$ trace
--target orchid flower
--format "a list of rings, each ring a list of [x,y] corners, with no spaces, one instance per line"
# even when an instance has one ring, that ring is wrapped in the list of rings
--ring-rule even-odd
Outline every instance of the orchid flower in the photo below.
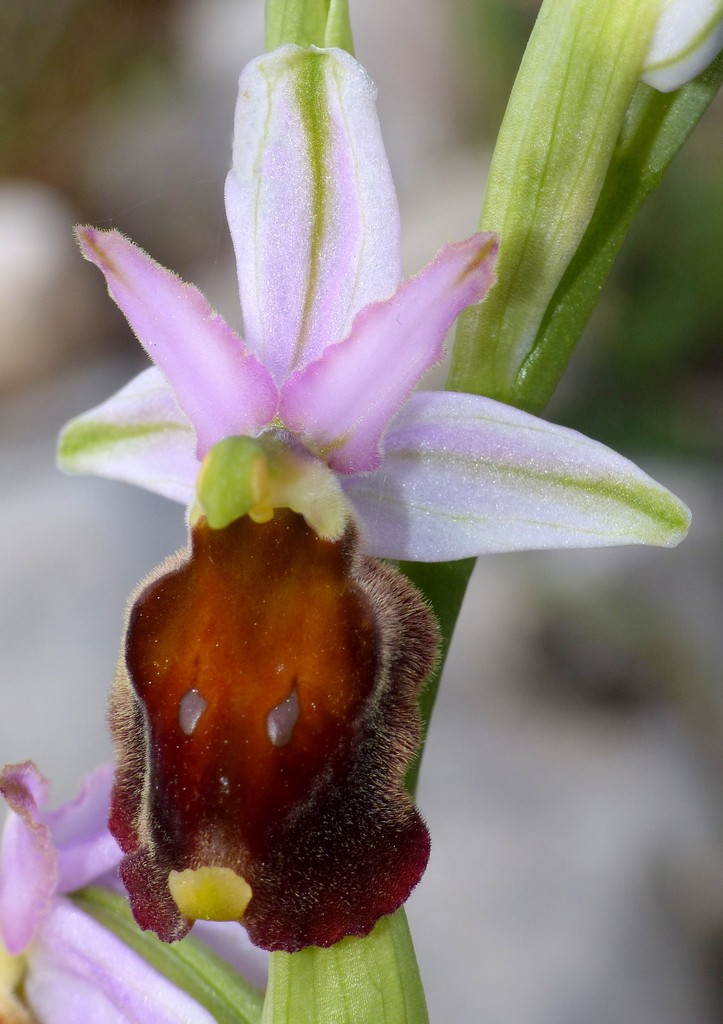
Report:
[[[189,1024],[212,1024],[213,1017],[189,996],[153,969],[146,961],[69,899],[67,894],[90,884],[108,885],[115,874],[122,852],[106,827],[112,772],[109,764],[89,775],[77,799],[55,811],[44,810],[48,784],[31,762],[5,767],[0,774],[0,789],[10,808],[0,851],[0,957],[5,985],[0,991],[0,1019],[7,1024],[61,1024],[83,1019],[99,1024],[122,1021],[176,1024],[180,1019]]]
[[[134,482],[190,506],[191,545],[159,568],[134,596],[113,694],[111,717],[118,759],[110,826],[125,853],[121,868],[136,920],[168,941],[181,937],[196,918],[240,920],[261,947],[291,951],[369,932],[377,919],[401,906],[425,868],[429,845],[427,830],[402,783],[421,736],[416,697],[435,660],[436,629],[425,603],[401,575],[375,559],[449,560],[490,551],[629,543],[677,544],[687,529],[688,512],[677,499],[628,461],[591,440],[475,394],[412,392],[425,372],[442,358],[445,334],[462,308],[481,302],[492,283],[496,236],[483,233],[444,248],[423,271],[401,281],[398,208],[374,107],[374,89],[360,65],[345,52],[287,45],[252,62],[241,75],[226,206],[238,267],[244,334],[236,334],[191,285],[184,284],[116,231],[78,230],[81,252],[102,270],[110,293],[155,364],[108,401],[68,424],[60,440],[62,466]]]

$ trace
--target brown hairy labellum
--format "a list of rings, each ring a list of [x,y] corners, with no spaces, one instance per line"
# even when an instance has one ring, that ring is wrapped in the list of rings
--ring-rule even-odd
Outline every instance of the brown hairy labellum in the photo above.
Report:
[[[382,915],[393,912],[403,903],[427,867],[429,834],[404,786],[404,774],[421,741],[417,695],[436,658],[437,632],[430,612],[416,590],[397,571],[361,554],[353,524],[338,541],[322,541],[299,514],[281,508],[263,525],[245,517],[218,531],[201,519],[193,528],[190,548],[169,559],[140,590],[130,611],[124,650],[113,689],[110,714],[118,761],[109,826],[126,854],[120,868],[138,924],[169,942],[184,936],[196,917],[241,920],[254,943],[267,949],[293,951],[308,945],[328,946],[347,935],[365,936]]]

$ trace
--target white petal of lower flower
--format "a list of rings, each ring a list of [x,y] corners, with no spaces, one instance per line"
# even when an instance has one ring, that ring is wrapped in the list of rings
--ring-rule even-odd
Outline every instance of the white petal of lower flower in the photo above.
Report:
[[[161,975],[128,946],[83,911],[64,898],[59,898],[53,904],[39,931],[30,959],[26,985],[26,997],[38,1020],[46,1024],[92,1024],[214,1024],[212,1016],[192,998]]]

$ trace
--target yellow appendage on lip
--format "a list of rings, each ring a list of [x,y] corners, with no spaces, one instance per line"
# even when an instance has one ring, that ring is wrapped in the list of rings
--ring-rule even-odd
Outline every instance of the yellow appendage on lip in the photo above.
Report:
[[[181,871],[170,871],[168,878],[168,884],[171,895],[181,914],[192,920],[233,921],[241,921],[252,896],[252,889],[243,877],[226,867],[205,866],[197,869],[188,869]]]

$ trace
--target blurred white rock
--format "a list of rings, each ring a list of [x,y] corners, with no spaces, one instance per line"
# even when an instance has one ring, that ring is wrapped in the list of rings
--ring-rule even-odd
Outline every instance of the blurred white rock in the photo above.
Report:
[[[51,373],[86,342],[97,307],[97,297],[73,239],[72,226],[77,218],[61,195],[44,185],[26,180],[0,181],[0,392]]]

